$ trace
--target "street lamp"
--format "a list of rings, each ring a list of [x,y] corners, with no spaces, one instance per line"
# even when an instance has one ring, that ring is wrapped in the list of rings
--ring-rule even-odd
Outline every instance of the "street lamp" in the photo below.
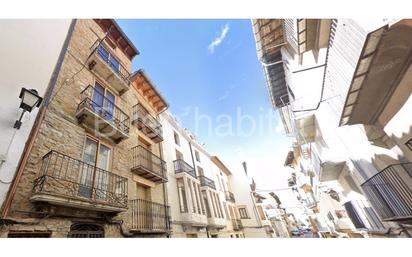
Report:
[[[34,89],[29,90],[23,87],[21,90],[19,97],[21,100],[20,106],[19,107],[23,110],[18,121],[17,119],[14,125],[15,130],[20,128],[22,123],[21,121],[23,116],[26,111],[31,112],[33,108],[38,107],[39,107],[43,99],[39,96],[38,92]]]

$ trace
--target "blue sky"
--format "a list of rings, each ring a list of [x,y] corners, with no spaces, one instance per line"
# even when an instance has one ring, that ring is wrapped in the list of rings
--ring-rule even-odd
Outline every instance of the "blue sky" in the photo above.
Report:
[[[263,71],[257,57],[252,28],[250,20],[118,20],[119,24],[141,53],[133,60],[133,70],[143,68],[154,82],[170,105],[170,109],[180,120],[183,126],[194,132],[200,142],[205,143],[209,153],[217,155],[232,168],[239,169],[241,161],[248,161],[249,169],[262,188],[285,187],[287,182],[282,173],[283,163],[290,144],[289,140],[283,135],[277,114],[272,109],[266,88]],[[256,131],[247,136],[236,134],[229,136],[221,136],[211,133],[206,129],[197,129],[195,119],[195,107],[202,114],[208,114],[213,120],[212,126],[216,127],[220,123],[215,119],[221,115],[229,115],[236,123],[236,114],[240,107],[242,113],[257,117],[261,114],[269,113],[276,114],[271,129],[265,123],[265,129],[260,132]],[[251,128],[251,124],[245,121],[243,129]],[[214,44],[214,50],[209,46]]]

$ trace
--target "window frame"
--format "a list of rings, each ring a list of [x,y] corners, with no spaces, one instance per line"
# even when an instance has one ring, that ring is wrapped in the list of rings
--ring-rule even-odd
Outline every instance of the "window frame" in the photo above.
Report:
[[[177,132],[175,130],[174,132],[174,139],[175,145],[181,146],[180,145],[180,138]]]
[[[201,161],[199,152],[197,150],[193,150],[195,151],[195,157],[196,161],[200,163]]]
[[[247,207],[245,206],[239,206],[237,207],[240,219],[250,219],[249,212],[248,214]],[[245,212],[244,214],[246,214],[246,216],[243,215],[241,211],[242,208]]]

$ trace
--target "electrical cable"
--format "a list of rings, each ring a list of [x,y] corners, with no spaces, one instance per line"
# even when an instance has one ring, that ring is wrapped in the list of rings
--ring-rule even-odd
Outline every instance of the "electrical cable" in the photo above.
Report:
[[[49,102],[49,104],[54,100],[55,96],[59,93],[61,89],[71,81],[74,80],[75,76],[77,76],[86,66],[87,61],[88,61],[93,54],[95,50],[93,50],[88,56],[87,58],[82,65],[81,69],[74,73],[70,78],[65,80],[62,85],[58,88],[56,92],[51,98]],[[97,48],[109,34],[111,30],[112,27],[110,27],[108,31],[105,34],[100,40],[96,40],[93,44],[91,48],[97,43],[95,42],[99,42],[96,47],[97,50]]]

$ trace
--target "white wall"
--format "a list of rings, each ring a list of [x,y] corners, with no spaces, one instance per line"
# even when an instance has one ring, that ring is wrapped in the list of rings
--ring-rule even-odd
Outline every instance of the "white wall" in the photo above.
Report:
[[[19,94],[22,87],[29,89],[36,89],[41,96],[44,96],[47,87],[54,68],[56,64],[69,28],[71,20],[0,20],[0,34],[2,39],[0,42],[0,111],[1,115],[0,122],[0,205],[2,204],[9,188],[10,183],[14,176],[21,155],[37,114],[38,108],[24,115],[21,128],[17,130],[13,128],[14,123],[19,117],[21,113]]]

